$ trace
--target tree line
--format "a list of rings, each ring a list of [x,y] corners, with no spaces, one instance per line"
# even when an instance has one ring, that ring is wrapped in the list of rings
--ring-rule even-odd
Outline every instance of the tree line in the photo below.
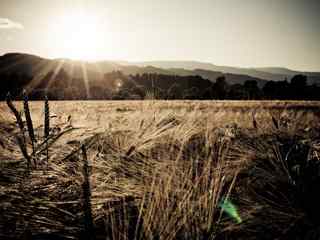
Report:
[[[8,92],[18,100],[21,96],[23,89],[28,89],[29,99],[38,100],[42,99],[46,96],[53,100],[119,100],[142,99],[162,99],[175,100],[173,99],[208,100],[212,99],[221,100],[226,99],[237,100],[320,100],[320,86],[315,84],[308,85],[307,76],[303,75],[295,75],[290,80],[274,81],[268,81],[260,89],[256,80],[248,80],[241,84],[229,84],[224,76],[220,76],[213,82],[200,76],[181,76],[161,74],[149,73],[130,75],[126,75],[119,71],[115,71],[104,74],[102,78],[91,79],[87,80],[79,77],[75,78],[70,77],[69,74],[62,69],[57,73],[50,72],[43,76],[34,77],[25,75],[13,74],[0,74],[1,87],[0,94],[0,99],[3,100]]]

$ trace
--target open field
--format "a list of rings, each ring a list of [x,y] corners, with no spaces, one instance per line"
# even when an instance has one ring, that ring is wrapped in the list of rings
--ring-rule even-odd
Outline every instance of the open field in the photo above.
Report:
[[[22,103],[14,103],[22,115],[24,129],[21,130],[5,102],[0,103],[0,239],[79,239],[90,239],[94,234],[97,239],[319,239],[320,210],[318,192],[320,185],[320,102],[236,101],[74,101],[50,102],[49,135],[45,137],[45,120],[44,102],[29,102],[35,141],[30,136],[30,125],[26,122]]]

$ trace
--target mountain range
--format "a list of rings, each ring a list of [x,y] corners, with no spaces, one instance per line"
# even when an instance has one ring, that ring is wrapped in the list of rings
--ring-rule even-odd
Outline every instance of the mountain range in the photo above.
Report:
[[[75,78],[79,78],[85,76],[90,80],[98,80],[103,79],[104,74],[113,71],[120,71],[127,75],[131,75],[147,73],[156,73],[160,74],[185,76],[196,75],[214,82],[218,76],[224,75],[228,84],[242,84],[247,80],[257,80],[258,86],[262,87],[267,81],[271,80],[276,81],[289,80],[295,75],[302,74],[308,76],[308,83],[320,85],[320,72],[310,72],[296,71],[285,68],[276,67],[256,68],[244,68],[225,66],[219,66],[209,63],[194,61],[151,61],[141,62],[109,61],[87,62],[65,59],[48,59],[33,55],[20,53],[8,53],[0,57],[0,74],[10,74],[27,75],[33,78],[40,78],[51,72],[56,73],[63,69],[67,73]]]

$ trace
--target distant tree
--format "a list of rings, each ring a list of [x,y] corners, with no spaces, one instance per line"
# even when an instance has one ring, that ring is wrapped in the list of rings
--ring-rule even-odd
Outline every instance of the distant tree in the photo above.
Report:
[[[247,99],[259,99],[261,95],[260,92],[260,90],[257,84],[257,81],[255,80],[246,80],[244,84],[244,88],[247,94]]]
[[[130,89],[130,92],[133,94],[140,96],[141,99],[144,99],[146,94],[146,89],[141,85],[136,85]]]
[[[155,99],[166,99],[167,97],[167,92],[161,88],[159,87],[154,87],[154,93]]]
[[[225,99],[227,95],[227,88],[228,86],[226,80],[224,76],[220,76],[222,77],[218,77],[212,87],[213,98],[218,99]]]
[[[289,88],[289,84],[287,80],[285,80],[277,82],[276,88],[276,92],[277,94],[275,98],[277,99],[284,100],[291,98],[288,96],[290,95],[289,90],[290,92]]]
[[[241,84],[234,84],[230,86],[228,94],[228,99],[232,99],[239,100],[246,99],[247,95],[246,91],[243,85]]]
[[[296,75],[292,77],[291,82],[291,86],[297,88],[302,88],[306,87],[307,83],[307,76],[299,74],[300,75]]]
[[[167,93],[168,99],[181,99],[182,97],[180,86],[179,84],[175,83],[168,89]]]
[[[120,87],[123,88],[131,89],[136,88],[137,85],[132,79],[128,78],[130,79],[124,78],[120,78],[116,79],[119,84],[119,81],[122,85]],[[116,87],[118,87],[120,86],[116,85]]]
[[[107,98],[106,94],[106,92],[107,94],[106,89],[103,88],[99,86],[94,85],[96,86],[90,86],[90,98],[96,100],[102,100]]]
[[[201,99],[206,100],[212,99],[212,86],[209,87],[204,89],[201,94]]]
[[[304,99],[306,96],[307,98],[306,94],[307,88],[306,90],[307,82],[307,76],[299,74],[292,77],[290,85],[290,95],[291,99]]]
[[[317,84],[312,84],[311,86],[307,86],[307,90],[306,92],[307,96],[306,99],[309,100],[320,100],[320,86],[315,85]]]
[[[119,91],[114,92],[113,96],[112,94],[112,99],[115,100],[125,100],[130,98],[130,92],[126,89],[122,89]]]
[[[275,99],[273,98],[277,97],[277,83],[273,81],[269,81],[263,86],[262,91],[263,89],[264,98],[267,99]]]
[[[183,98],[186,99],[198,99],[200,98],[199,89],[196,87],[192,87],[183,91]]]

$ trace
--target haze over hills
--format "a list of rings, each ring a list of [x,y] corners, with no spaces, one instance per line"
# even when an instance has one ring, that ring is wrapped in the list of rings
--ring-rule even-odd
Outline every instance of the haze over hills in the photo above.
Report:
[[[289,79],[293,76],[299,74],[307,75],[309,84],[320,84],[320,72],[305,72],[295,71],[285,68],[270,67],[264,68],[243,68],[224,66],[219,66],[209,63],[194,61],[152,61],[140,62],[110,61],[85,62],[66,59],[48,59],[39,57],[34,55],[18,53],[9,53],[0,57],[0,74],[9,73],[28,75],[32,77],[40,77],[45,75],[51,71],[57,73],[62,69],[75,78],[81,77],[85,74],[89,80],[98,80],[102,78],[105,73],[116,71],[120,71],[127,75],[131,75],[147,73],[151,73],[186,76],[197,75],[214,82],[216,78],[222,75],[226,76],[226,81],[230,84],[242,84],[247,80],[254,80],[258,82],[258,86],[263,86],[269,80],[280,81],[285,79]]]
[[[216,72],[228,73],[232,74],[241,75],[247,75],[256,78],[267,80],[272,80],[277,81],[286,79],[290,79],[293,75],[302,74],[308,76],[310,83],[316,82],[320,82],[320,72],[313,72],[297,71],[291,70],[287,68],[277,67],[248,68],[233,67],[227,66],[220,66],[210,63],[195,61],[147,61],[143,62],[131,63],[138,66],[146,66],[151,65],[156,67],[169,69],[172,68],[179,68],[189,70],[194,70],[199,69],[208,70]]]

